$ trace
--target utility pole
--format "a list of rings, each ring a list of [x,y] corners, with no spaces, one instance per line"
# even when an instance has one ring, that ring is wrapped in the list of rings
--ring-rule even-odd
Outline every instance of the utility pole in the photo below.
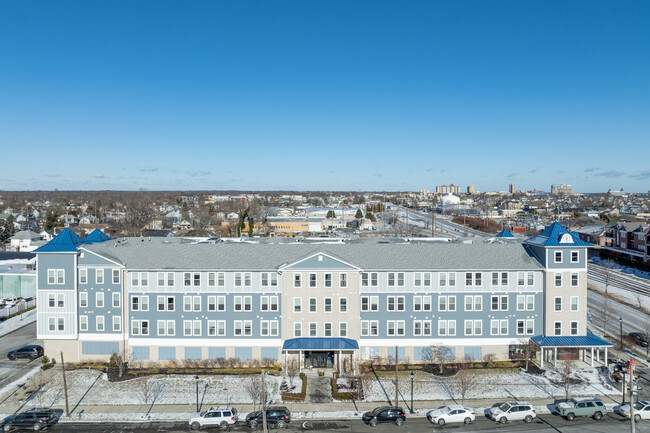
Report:
[[[435,195],[432,199],[432,227],[431,229],[432,237],[435,237]]]
[[[629,382],[629,390],[630,394],[629,398],[630,410],[631,433],[635,433],[634,405],[633,390],[633,379],[635,363],[634,359],[630,361],[628,370]]]
[[[266,408],[266,403],[265,382],[264,378],[265,373],[263,368],[261,371],[262,387],[262,409],[263,429],[263,433],[267,433],[267,429]]]
[[[406,233],[408,237],[409,231],[409,214],[408,201],[407,199],[406,208]]]
[[[395,381],[396,395],[395,406],[399,406],[399,396],[398,379],[399,381],[398,374],[398,346],[395,346]]]
[[[65,369],[65,365],[64,361],[63,352],[60,353],[61,358],[61,362],[63,377],[63,383],[65,399],[66,412],[66,416],[69,417],[70,415],[69,410],[68,395],[66,378]]]

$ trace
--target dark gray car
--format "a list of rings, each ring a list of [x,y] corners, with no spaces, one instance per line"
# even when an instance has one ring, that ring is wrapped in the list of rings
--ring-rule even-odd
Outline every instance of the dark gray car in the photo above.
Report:
[[[33,408],[14,416],[5,422],[3,426],[3,431],[8,432],[14,429],[28,429],[38,431],[45,427],[56,423],[58,419],[54,411],[50,409]]]

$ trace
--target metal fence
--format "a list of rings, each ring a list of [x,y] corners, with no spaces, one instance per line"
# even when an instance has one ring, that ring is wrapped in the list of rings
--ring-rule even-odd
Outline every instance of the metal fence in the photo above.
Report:
[[[7,307],[0,309],[0,319],[25,310],[36,305],[36,299],[31,299],[33,300],[25,301],[23,300],[10,307]]]

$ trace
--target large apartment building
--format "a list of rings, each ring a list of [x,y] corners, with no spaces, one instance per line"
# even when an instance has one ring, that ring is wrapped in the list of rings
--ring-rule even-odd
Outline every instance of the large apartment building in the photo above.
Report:
[[[543,361],[579,356],[586,348],[598,351],[609,344],[587,332],[587,244],[556,223],[537,236],[523,242],[501,238],[442,241],[375,238],[348,240],[283,240],[277,239],[204,241],[173,238],[132,238],[109,240],[95,232],[83,240],[68,229],[38,250],[38,338],[44,340],[46,355],[65,353],[67,360],[106,359],[113,353],[122,353],[130,359],[148,361],[231,358],[243,360],[268,359],[283,361],[297,356],[302,366],[335,367],[345,358],[355,361],[380,358],[394,359],[396,346],[399,359],[411,362],[425,362],[432,358],[432,347],[444,346],[450,359],[481,359],[492,353],[498,360],[511,357],[518,346],[532,338],[543,349]]]

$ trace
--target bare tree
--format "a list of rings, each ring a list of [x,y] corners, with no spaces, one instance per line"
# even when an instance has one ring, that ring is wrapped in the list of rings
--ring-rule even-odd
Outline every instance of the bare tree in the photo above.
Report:
[[[515,357],[525,360],[525,368],[528,372],[529,364],[530,362],[536,352],[537,348],[536,344],[532,340],[528,338],[520,338],[519,341],[519,351]]]
[[[571,392],[575,387],[581,383],[581,381],[576,372],[576,368],[575,361],[566,359],[559,362],[559,367],[556,371],[557,376],[549,381],[564,392],[565,399],[568,399]]]
[[[464,400],[469,390],[476,387],[478,382],[478,378],[472,364],[472,359],[466,358],[458,364],[459,370],[454,382],[454,386],[461,398],[461,402],[464,403]]]
[[[120,231],[127,236],[140,236],[141,232],[150,221],[153,215],[150,205],[150,199],[145,192],[139,191],[127,196],[124,202],[125,217],[120,224]]]
[[[637,305],[639,310],[643,310],[643,300],[641,295],[639,294],[637,294],[635,298],[637,302]]]
[[[136,387],[136,392],[142,400],[144,404],[148,404],[153,403],[156,397],[161,391],[161,384],[156,382],[152,377],[148,376],[144,376],[138,380]]]
[[[442,374],[444,369],[444,365],[452,359],[452,353],[450,348],[441,344],[436,344],[431,347],[431,357],[433,361],[438,363],[439,367],[440,374]]]
[[[247,380],[244,384],[244,388],[248,394],[252,401],[254,406],[254,412],[256,409],[256,405],[258,401],[261,402],[262,392],[262,384],[261,379],[258,375],[254,375]]]
[[[298,374],[300,369],[298,360],[294,356],[287,361],[287,369],[286,373],[289,378],[291,387],[293,388],[293,383],[295,378]]]
[[[46,373],[42,368],[36,373],[35,380],[35,384],[37,388],[37,398],[39,406],[43,407],[43,396],[46,392],[45,387],[47,383]]]

